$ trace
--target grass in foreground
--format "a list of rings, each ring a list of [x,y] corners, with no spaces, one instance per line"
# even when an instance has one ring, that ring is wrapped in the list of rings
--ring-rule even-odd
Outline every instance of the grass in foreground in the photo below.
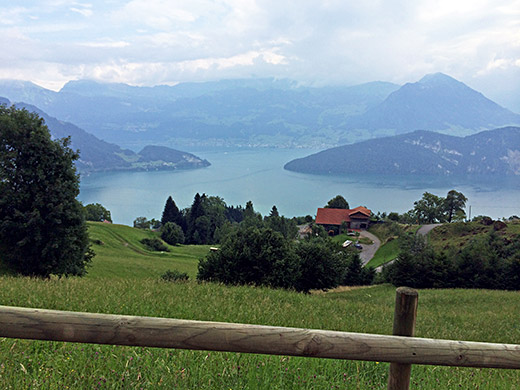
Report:
[[[52,342],[0,339],[0,383],[7,389],[90,389],[103,388],[260,389],[328,389],[333,388],[386,389],[388,364],[380,363],[195,351],[171,350],[151,348],[107,346]],[[0,282],[0,304],[66,310],[261,324],[387,334],[391,334],[395,289],[389,285],[316,295],[306,295],[288,291],[249,287],[228,287],[215,284],[190,282],[175,284],[153,279],[127,279],[77,278],[41,280],[23,278],[1,277]],[[520,339],[518,316],[520,309],[520,295],[514,292],[462,290],[420,290],[417,336],[452,339],[515,343]],[[414,366],[412,370],[412,389],[450,389],[454,388],[503,389],[520,388],[520,372],[511,370],[469,369]]]

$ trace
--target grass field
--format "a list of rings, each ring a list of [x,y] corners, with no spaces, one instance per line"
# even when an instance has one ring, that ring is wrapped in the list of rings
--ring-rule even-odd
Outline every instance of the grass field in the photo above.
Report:
[[[92,247],[96,254],[91,266],[88,270],[88,278],[110,277],[135,278],[142,278],[157,277],[169,269],[175,269],[189,274],[192,278],[196,277],[198,260],[206,255],[209,251],[210,246],[200,245],[190,245],[168,246],[170,252],[154,252],[147,250],[145,246],[138,241],[154,236],[153,231],[132,228],[124,225],[114,225],[101,223],[89,222],[89,235],[93,243]]]
[[[90,228],[93,239],[103,241],[87,277],[43,280],[8,276],[0,277],[0,305],[6,305],[80,311],[259,324],[385,334],[391,334],[392,329],[395,289],[387,285],[308,295],[287,291],[247,286],[235,287],[192,281],[185,283],[172,283],[161,281],[159,275],[166,269],[184,269],[193,275],[196,270],[197,258],[206,254],[208,247],[179,246],[169,253],[155,255],[144,250],[137,241],[151,233],[124,227],[95,224]],[[194,389],[386,389],[388,364],[382,363],[208,352],[18,340],[0,338],[0,389]],[[422,337],[512,343],[520,341],[520,296],[519,292],[462,290],[421,290],[419,294],[419,304],[416,335]],[[520,389],[520,371],[413,366],[411,389]]]

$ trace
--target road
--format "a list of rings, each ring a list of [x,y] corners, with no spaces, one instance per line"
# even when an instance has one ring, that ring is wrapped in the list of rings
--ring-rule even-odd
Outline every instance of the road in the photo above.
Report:
[[[374,243],[371,245],[362,244],[363,249],[360,254],[360,256],[363,265],[367,264],[374,256],[376,252],[379,248],[381,244],[381,242],[376,236],[369,232],[365,230],[360,232],[360,237],[365,237],[371,240]]]
[[[428,233],[436,227],[441,225],[443,224],[438,223],[436,224],[427,224],[420,227],[417,232],[417,235],[420,235],[424,237],[428,235]]]

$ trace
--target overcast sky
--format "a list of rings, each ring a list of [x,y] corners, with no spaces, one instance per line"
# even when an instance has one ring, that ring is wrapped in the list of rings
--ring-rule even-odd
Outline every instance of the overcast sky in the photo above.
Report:
[[[268,0],[138,0],[128,1],[110,0],[88,1],[50,0],[0,0],[0,77],[33,81],[42,86],[56,90],[69,80],[85,78],[108,82],[122,82],[134,85],[173,84],[184,81],[202,81],[229,78],[262,77],[290,78],[311,85],[345,84],[352,85],[375,80],[389,81],[401,84],[416,81],[427,73],[444,72],[478,90],[501,104],[520,113],[520,0],[323,0],[319,1],[303,0],[292,1]]]

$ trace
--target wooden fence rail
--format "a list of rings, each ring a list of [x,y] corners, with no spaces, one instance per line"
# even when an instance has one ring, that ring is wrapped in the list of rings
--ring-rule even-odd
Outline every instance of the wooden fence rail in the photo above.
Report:
[[[414,364],[520,369],[520,345],[443,340],[318,330],[227,323],[194,321],[160,318],[73,312],[0,306],[0,337],[118,345],[139,346],[252,353],[372,361]]]

